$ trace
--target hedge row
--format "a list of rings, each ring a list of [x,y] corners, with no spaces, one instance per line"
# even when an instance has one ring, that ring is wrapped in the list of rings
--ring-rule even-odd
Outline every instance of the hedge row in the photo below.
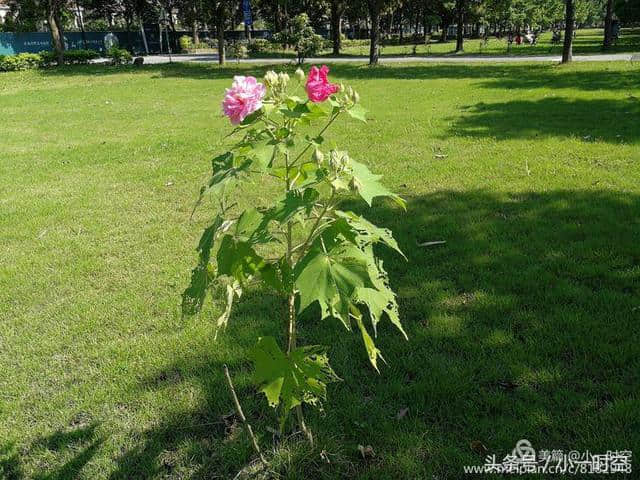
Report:
[[[24,53],[13,55],[0,55],[0,71],[16,71],[34,69],[57,64],[57,53],[50,51],[45,51],[38,53]],[[87,64],[92,60],[99,58],[102,55],[96,50],[75,49],[77,50],[66,50],[63,55],[65,64]],[[106,56],[112,59],[113,64],[124,64],[132,62],[132,56],[127,50],[114,47],[107,52]]]

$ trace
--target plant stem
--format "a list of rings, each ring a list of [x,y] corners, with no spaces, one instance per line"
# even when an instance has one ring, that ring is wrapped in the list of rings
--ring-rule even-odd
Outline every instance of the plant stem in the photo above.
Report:
[[[287,353],[289,356],[296,347],[296,323],[295,300],[295,291],[292,285],[288,301],[288,338]],[[292,246],[293,242],[292,235],[292,220],[287,221],[287,230],[286,234],[287,244],[287,249],[286,256],[290,271],[293,270]],[[311,445],[313,445],[313,436],[311,432],[307,427],[304,418],[301,405],[295,407],[299,425]],[[286,170],[285,174],[286,188],[287,193],[291,190],[290,173],[289,153],[285,153],[285,164]]]
[[[266,460],[261,451],[254,434],[251,425],[247,421],[240,404],[237,396],[226,364],[223,365],[224,372],[227,382],[234,404],[237,413],[250,438],[252,445],[254,449],[258,455],[263,465],[267,465]]]

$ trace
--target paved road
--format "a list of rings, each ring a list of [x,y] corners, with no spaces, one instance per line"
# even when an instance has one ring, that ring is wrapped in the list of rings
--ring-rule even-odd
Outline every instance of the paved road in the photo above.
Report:
[[[453,55],[447,56],[413,57],[408,56],[396,57],[380,57],[380,63],[478,63],[482,62],[493,63],[547,62],[560,62],[561,57],[556,55],[550,56],[472,56]],[[583,62],[616,61],[630,61],[633,54],[598,54],[594,55],[577,55],[573,56],[574,61]],[[307,59],[305,63],[367,63],[368,57],[323,57]],[[217,62],[217,55],[211,54],[181,54],[170,57],[173,62]],[[270,58],[266,59],[241,59],[240,63],[261,64],[279,64],[291,62],[295,60],[284,58]],[[155,55],[153,56],[145,56],[145,64],[157,64],[170,63],[169,55]],[[229,65],[233,64],[235,60],[229,60]]]

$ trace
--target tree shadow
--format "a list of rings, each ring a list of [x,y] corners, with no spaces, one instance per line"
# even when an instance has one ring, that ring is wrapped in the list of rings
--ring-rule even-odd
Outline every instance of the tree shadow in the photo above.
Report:
[[[265,292],[245,292],[243,300],[236,305],[230,320],[229,333],[222,333],[217,342],[229,342],[234,353],[221,358],[215,350],[216,342],[212,342],[204,348],[197,348],[181,357],[172,359],[170,363],[140,382],[140,389],[144,391],[159,391],[170,388],[178,388],[185,384],[194,384],[202,394],[202,400],[195,409],[181,409],[170,414],[157,425],[138,433],[137,446],[125,452],[117,461],[117,469],[111,474],[110,479],[147,479],[159,476],[174,476],[203,479],[214,478],[232,478],[242,466],[252,458],[253,454],[250,444],[235,413],[222,371],[223,364],[227,364],[232,372],[237,393],[241,400],[244,412],[250,422],[262,427],[257,431],[264,433],[264,426],[276,426],[275,415],[267,419],[263,415],[265,405],[250,380],[251,367],[245,352],[255,344],[257,335],[271,335],[278,338],[281,334],[273,318],[285,318],[285,300]]]
[[[151,64],[139,66],[129,65],[114,66],[110,65],[77,65],[42,69],[42,74],[46,76],[59,77],[66,77],[82,75],[94,75],[103,76],[124,74],[143,75],[153,74],[155,78],[184,78],[212,80],[221,79],[229,79],[238,74],[260,77],[273,68],[281,68],[295,70],[295,66],[288,62],[278,65],[262,65],[240,64],[229,62],[222,67],[214,63],[202,63],[176,62],[164,64]]]
[[[528,438],[536,448],[601,451],[640,447],[638,380],[640,350],[635,335],[640,306],[639,196],[598,190],[559,190],[542,193],[473,191],[445,191],[408,198],[409,210],[405,215],[384,202],[367,211],[350,202],[345,205],[380,225],[391,228],[410,261],[381,250],[393,287],[398,293],[402,319],[410,338],[406,341],[385,322],[377,342],[388,362],[377,376],[370,368],[358,335],[347,335],[337,321],[316,321],[311,314],[301,318],[300,343],[329,344],[332,366],[345,381],[330,388],[326,412],[309,412],[308,421],[316,435],[317,447],[289,450],[287,462],[274,465],[286,478],[399,478],[459,478],[462,466],[482,463],[487,452],[506,456],[520,438]],[[280,457],[267,428],[276,425],[275,415],[251,385],[246,353],[258,335],[279,335],[285,308],[282,298],[255,291],[239,303],[222,342],[232,345],[232,353],[221,359],[213,346],[199,347],[176,358],[141,384],[141,389],[161,389],[193,381],[204,394],[198,407],[171,413],[156,425],[139,433],[139,445],[123,454],[111,479],[167,477],[196,478],[231,477],[254,456],[232,413],[231,403],[220,371],[223,360],[230,364],[240,399],[264,449],[276,460]],[[372,445],[377,457],[363,460],[356,445]],[[419,246],[431,240],[445,240],[445,245]],[[337,461],[321,462],[320,452]]]
[[[640,100],[631,96],[624,99],[571,99],[559,97],[546,97],[535,101],[519,100],[496,103],[480,103],[463,109],[464,114],[450,119],[452,123],[447,135],[461,135],[475,138],[488,137],[504,140],[519,138],[562,137],[575,137],[589,142],[596,141],[604,141],[610,143],[637,143],[640,139],[640,130],[637,126],[640,118]]]
[[[20,453],[15,442],[6,442],[0,446],[0,478],[8,480],[21,480],[25,477],[20,458]]]
[[[580,69],[568,69],[560,65],[540,65],[535,68],[528,67],[526,72],[517,72],[518,74],[510,76],[503,76],[493,75],[488,81],[481,83],[481,87],[501,89],[523,89],[548,88],[552,86],[556,88],[578,89],[588,91],[606,90],[621,91],[639,88],[638,78],[640,68],[630,63],[623,68],[619,66],[588,72]]]
[[[15,443],[8,443],[0,448],[0,478],[11,480],[20,480],[25,478],[30,478],[34,480],[68,480],[80,478],[84,467],[97,453],[104,440],[96,431],[100,424],[94,422],[89,424],[80,424],[68,428],[60,429],[49,435],[41,437],[32,442],[27,448],[19,451]],[[61,466],[49,468],[29,477],[24,472],[22,458],[31,455],[42,455],[45,451],[48,456],[52,455],[60,459]]]
[[[623,91],[637,88],[638,84],[637,80],[640,67],[622,64],[602,69],[585,71],[579,66],[569,68],[550,64],[412,64],[405,65],[384,64],[373,67],[361,64],[339,64],[331,65],[333,77],[347,80],[354,79],[368,80],[385,79],[436,80],[450,79],[455,80],[483,80],[479,84],[482,88],[499,89],[568,88],[588,91],[599,90]],[[42,75],[57,76],[133,74],[152,74],[156,79],[185,78],[208,80],[229,79],[238,74],[261,77],[269,70],[277,69],[293,72],[298,66],[288,61],[281,64],[262,65],[229,63],[223,67],[209,63],[181,63],[135,66],[83,65],[44,69]]]

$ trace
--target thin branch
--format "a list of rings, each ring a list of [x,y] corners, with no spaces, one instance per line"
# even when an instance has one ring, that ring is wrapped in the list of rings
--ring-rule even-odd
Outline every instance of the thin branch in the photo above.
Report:
[[[251,440],[253,448],[259,456],[261,463],[266,466],[267,464],[266,460],[261,451],[258,444],[253,432],[251,425],[247,421],[240,404],[237,396],[226,364],[223,365],[224,372],[227,382],[234,404],[236,411],[246,430]]]
[[[341,112],[335,113],[325,126],[318,134],[317,136],[321,136],[338,117]],[[295,165],[300,158],[304,155],[311,146],[311,143],[308,143],[307,145],[294,160],[291,165]]]

